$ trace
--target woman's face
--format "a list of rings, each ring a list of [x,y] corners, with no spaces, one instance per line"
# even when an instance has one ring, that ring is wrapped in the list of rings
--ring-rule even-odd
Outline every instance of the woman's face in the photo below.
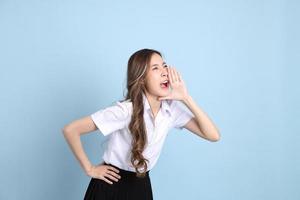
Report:
[[[147,92],[151,94],[151,95],[163,97],[161,96],[167,96],[169,93],[169,81],[167,67],[168,67],[159,54],[154,53],[151,58],[150,63],[148,67],[146,76],[145,80],[145,84]]]

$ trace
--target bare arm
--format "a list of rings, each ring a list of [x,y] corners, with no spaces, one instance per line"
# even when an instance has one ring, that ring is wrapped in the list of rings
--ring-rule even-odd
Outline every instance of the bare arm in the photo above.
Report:
[[[181,76],[174,67],[168,67],[168,72],[170,84],[172,91],[170,94],[164,97],[158,98],[161,99],[173,99],[182,101],[189,109],[194,115],[195,117],[192,118],[184,127],[195,134],[210,141],[217,141],[220,139],[220,135],[219,131],[217,127],[209,117],[197,104],[193,99],[188,93],[187,89],[183,80]]]
[[[91,177],[101,179],[105,181],[110,184],[114,183],[111,181],[117,181],[122,177],[118,174],[120,171],[112,166],[106,165],[102,163],[96,166],[93,165],[89,160],[83,148],[80,138],[81,135],[94,131],[98,129],[90,116],[87,116],[80,119],[76,120],[65,126],[62,130],[63,134],[69,145],[72,151],[87,175]]]
[[[208,116],[196,103],[191,96],[188,95],[183,101],[184,103],[190,110],[195,116],[184,126],[187,129],[203,138],[204,138],[210,141],[218,141],[220,138],[220,134],[218,129],[211,119]]]
[[[93,167],[87,156],[83,148],[80,138],[81,135],[97,130],[97,128],[90,116],[87,116],[80,119],[78,119],[66,125],[62,130],[63,134],[76,158],[80,163],[81,166],[84,170],[87,175],[89,171],[89,170]]]

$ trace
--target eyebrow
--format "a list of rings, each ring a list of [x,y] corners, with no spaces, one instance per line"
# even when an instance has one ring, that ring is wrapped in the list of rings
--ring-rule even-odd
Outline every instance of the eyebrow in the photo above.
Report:
[[[151,66],[158,66],[158,64],[154,64]],[[162,65],[166,64],[166,62],[163,62]]]

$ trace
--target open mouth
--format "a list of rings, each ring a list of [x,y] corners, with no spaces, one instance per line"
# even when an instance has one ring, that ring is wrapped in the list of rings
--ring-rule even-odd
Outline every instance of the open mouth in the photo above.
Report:
[[[163,82],[159,85],[163,88],[168,88],[169,84],[169,81],[167,80]]]

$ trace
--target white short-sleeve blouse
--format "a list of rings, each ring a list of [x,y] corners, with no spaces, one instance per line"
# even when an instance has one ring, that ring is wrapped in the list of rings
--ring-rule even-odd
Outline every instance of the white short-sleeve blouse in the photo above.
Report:
[[[131,141],[132,137],[128,127],[131,119],[132,109],[132,104],[130,100],[127,100],[122,102],[118,101],[111,106],[102,109],[90,115],[93,121],[99,130],[104,136],[108,136],[108,142],[107,149],[105,150],[102,158],[107,163],[112,164],[122,169],[135,172],[135,168],[131,165]],[[183,109],[179,102],[175,100],[162,100],[161,107],[154,120],[153,119],[151,109],[148,100],[143,92],[144,110],[144,118],[147,134],[147,138],[148,142],[143,153],[144,157],[149,160],[148,166],[148,170],[152,170],[158,159],[167,134],[171,128],[176,128],[181,130],[186,123],[193,117],[193,114]]]

